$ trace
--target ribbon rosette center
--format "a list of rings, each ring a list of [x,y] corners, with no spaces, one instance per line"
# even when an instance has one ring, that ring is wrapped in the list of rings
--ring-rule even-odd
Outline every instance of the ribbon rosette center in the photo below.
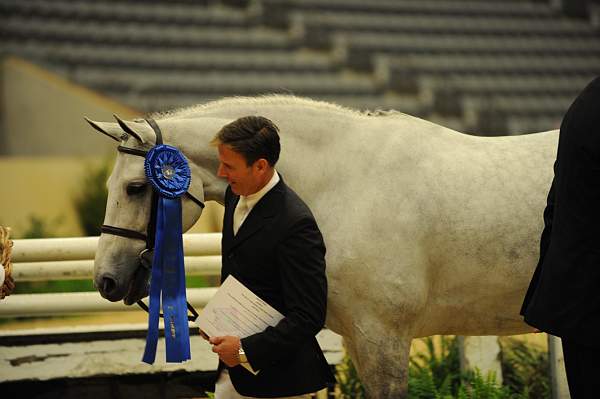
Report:
[[[163,165],[162,169],[162,173],[164,177],[170,180],[173,179],[173,178],[175,174],[175,170],[172,165],[170,165],[166,164],[168,165]]]

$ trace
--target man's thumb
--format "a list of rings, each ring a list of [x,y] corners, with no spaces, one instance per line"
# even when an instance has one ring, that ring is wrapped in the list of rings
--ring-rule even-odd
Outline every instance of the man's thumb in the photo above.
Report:
[[[210,343],[214,345],[219,345],[222,341],[223,343],[224,338],[222,337],[216,336],[218,337],[211,337],[209,340]]]

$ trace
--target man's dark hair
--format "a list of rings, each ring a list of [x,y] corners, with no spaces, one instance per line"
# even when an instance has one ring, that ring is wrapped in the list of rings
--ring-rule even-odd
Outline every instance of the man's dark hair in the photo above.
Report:
[[[270,166],[274,166],[278,160],[280,151],[279,130],[275,124],[267,118],[260,116],[246,116],[238,119],[222,127],[215,137],[212,141],[213,144],[224,144],[229,146],[244,157],[248,166],[250,166],[256,161],[261,158],[266,159]]]

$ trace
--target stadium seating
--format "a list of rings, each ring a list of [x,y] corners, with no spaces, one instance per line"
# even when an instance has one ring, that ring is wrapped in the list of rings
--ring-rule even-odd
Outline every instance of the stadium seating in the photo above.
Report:
[[[377,47],[381,41],[391,47],[391,43],[408,35],[411,39],[418,38],[426,42],[438,39],[450,39],[457,35],[463,35],[462,38],[495,40],[512,41],[517,37],[521,40],[525,37],[532,36],[539,41],[550,42],[549,38],[571,38],[573,42],[581,38],[597,39],[596,33],[587,25],[563,18],[553,20],[546,18],[525,18],[478,16],[430,15],[407,15],[359,13],[351,13],[304,11],[295,11],[290,14],[289,22],[295,31],[302,32],[305,40],[316,47],[328,47],[332,33],[352,34],[356,38],[367,37],[361,43]],[[429,51],[426,47],[423,51]],[[515,43],[519,47],[519,42]]]
[[[479,56],[455,55],[436,56],[426,55],[390,56],[379,55],[374,57],[376,71],[381,71],[380,78],[386,85],[399,90],[413,90],[419,87],[415,83],[417,77],[428,75],[443,77],[472,76],[481,76],[501,74],[520,75],[554,75],[558,76],[581,75],[594,76],[600,69],[600,56],[542,56],[520,55],[507,56],[483,55]]]
[[[563,95],[576,96],[593,77],[593,75],[551,76],[498,75],[494,76],[485,75],[481,76],[471,76],[445,79],[441,81],[433,88],[435,92],[433,96],[435,103],[435,108],[444,112],[451,113],[456,110],[456,97],[465,95],[482,96],[505,95],[523,95],[532,94],[543,96]]]
[[[374,54],[379,53],[405,55],[414,55],[423,54],[444,58],[448,56],[461,55],[477,56],[496,55],[511,56],[515,55],[554,56],[600,56],[600,39],[593,37],[573,38],[567,37],[552,38],[526,37],[516,40],[511,37],[493,37],[465,35],[427,35],[411,34],[355,33],[344,34],[336,32],[331,39],[332,45],[343,58],[340,60],[350,67],[362,70],[369,70],[373,68]],[[466,57],[470,61],[474,57]]]
[[[555,128],[572,99],[600,70],[600,8],[591,10],[592,22],[563,16],[547,1],[507,0],[165,0],[0,0],[0,54],[21,56],[68,78],[147,112],[179,107],[231,95],[257,95],[271,92],[304,95],[359,109],[393,109],[437,121],[446,121],[454,128],[477,134],[511,134]]]

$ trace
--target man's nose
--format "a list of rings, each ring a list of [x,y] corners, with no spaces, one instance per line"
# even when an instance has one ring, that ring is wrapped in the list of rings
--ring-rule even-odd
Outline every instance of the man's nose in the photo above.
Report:
[[[217,171],[217,176],[220,177],[226,177],[226,175],[225,175],[223,166],[220,164]]]

